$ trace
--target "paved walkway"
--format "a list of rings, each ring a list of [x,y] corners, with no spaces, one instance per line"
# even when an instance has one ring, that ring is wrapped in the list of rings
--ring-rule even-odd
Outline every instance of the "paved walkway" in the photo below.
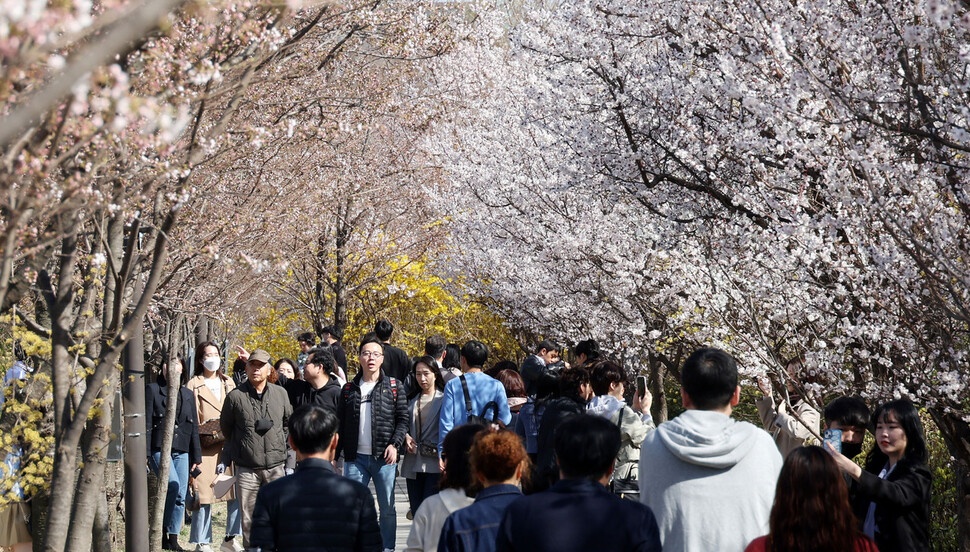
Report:
[[[397,522],[396,544],[395,550],[402,551],[406,549],[407,538],[409,534],[412,522],[405,517],[409,509],[405,478],[398,476],[395,481],[395,491],[394,491]],[[372,493],[376,497],[373,481],[368,485]],[[375,497],[375,509],[377,507]]]

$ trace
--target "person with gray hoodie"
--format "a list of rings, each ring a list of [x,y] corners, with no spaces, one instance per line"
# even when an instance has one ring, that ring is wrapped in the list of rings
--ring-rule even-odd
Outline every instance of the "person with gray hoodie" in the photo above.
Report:
[[[739,403],[740,390],[736,362],[728,353],[713,347],[696,350],[686,361],[681,371],[681,395],[686,411],[672,420],[662,424],[645,438],[641,446],[639,473],[640,498],[656,515],[664,552],[742,552],[750,541],[767,532],[776,484],[783,460],[770,435],[754,425],[731,418],[732,409]]]

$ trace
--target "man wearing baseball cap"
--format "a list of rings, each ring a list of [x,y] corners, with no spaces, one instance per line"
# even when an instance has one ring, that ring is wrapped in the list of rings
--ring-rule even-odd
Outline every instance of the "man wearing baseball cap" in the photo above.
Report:
[[[230,392],[226,397],[221,416],[221,428],[226,437],[224,456],[234,464],[236,495],[240,502],[244,547],[248,548],[253,511],[257,494],[261,486],[284,476],[284,463],[286,459],[287,428],[292,409],[287,393],[282,387],[269,384],[268,379],[271,369],[270,356],[265,350],[257,349],[247,356],[246,370],[248,380]],[[240,358],[244,357],[244,349],[240,349]]]

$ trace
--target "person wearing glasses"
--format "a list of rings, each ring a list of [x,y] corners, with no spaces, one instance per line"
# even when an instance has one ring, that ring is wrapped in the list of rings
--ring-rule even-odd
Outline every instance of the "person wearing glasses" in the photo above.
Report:
[[[409,424],[409,416],[406,393],[403,383],[383,372],[384,351],[381,341],[373,334],[367,334],[360,342],[358,359],[360,368],[356,376],[342,387],[338,409],[339,431],[338,454],[342,455],[345,462],[345,476],[366,485],[373,478],[379,507],[379,520],[384,550],[395,550],[396,514],[394,503],[394,485],[399,453],[404,444]]]

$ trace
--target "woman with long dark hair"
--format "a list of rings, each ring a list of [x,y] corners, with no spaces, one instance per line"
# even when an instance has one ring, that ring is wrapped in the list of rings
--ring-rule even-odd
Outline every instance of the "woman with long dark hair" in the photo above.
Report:
[[[770,533],[751,542],[744,552],[877,552],[874,543],[859,530],[849,502],[847,486],[836,462],[829,453],[819,447],[801,447],[793,450],[786,459],[778,479],[775,497],[769,520]]]
[[[830,448],[840,468],[854,480],[851,491],[853,509],[863,524],[863,531],[874,540],[882,552],[929,552],[929,517],[930,513],[931,473],[927,465],[928,454],[921,422],[915,406],[909,400],[899,399],[882,404],[876,410],[873,418],[876,422],[874,434],[876,445],[869,453],[864,470],[847,458]]]
[[[406,480],[410,511],[413,515],[424,500],[435,493],[440,476],[437,447],[439,432],[438,426],[444,383],[434,359],[429,356],[421,356],[413,362],[411,373],[420,391],[409,403],[410,425],[405,440],[406,454],[401,464],[401,474]]]
[[[189,540],[197,552],[208,552],[212,550],[212,504],[227,501],[227,517],[225,538],[222,542],[221,551],[234,551],[242,548],[233,538],[242,534],[239,504],[232,489],[220,497],[215,495],[213,488],[225,439],[221,432],[219,420],[225,398],[236,386],[232,379],[225,374],[220,349],[214,342],[206,341],[195,346],[194,375],[186,385],[195,397],[202,451],[201,474],[196,478],[199,510],[193,513]],[[232,475],[231,468],[226,468],[225,474]]]
[[[166,550],[182,550],[177,540],[183,524],[187,493],[190,475],[202,462],[198,417],[194,395],[185,387],[188,377],[181,358],[174,356],[170,366],[164,349],[160,354],[160,370],[157,376],[157,382],[146,385],[146,418],[149,465],[157,476],[160,470],[162,446],[165,430],[165,417],[168,399],[168,380],[173,379],[177,382],[176,413],[173,438],[170,453],[171,460],[168,477],[168,488],[163,514],[164,534],[162,548]]]

